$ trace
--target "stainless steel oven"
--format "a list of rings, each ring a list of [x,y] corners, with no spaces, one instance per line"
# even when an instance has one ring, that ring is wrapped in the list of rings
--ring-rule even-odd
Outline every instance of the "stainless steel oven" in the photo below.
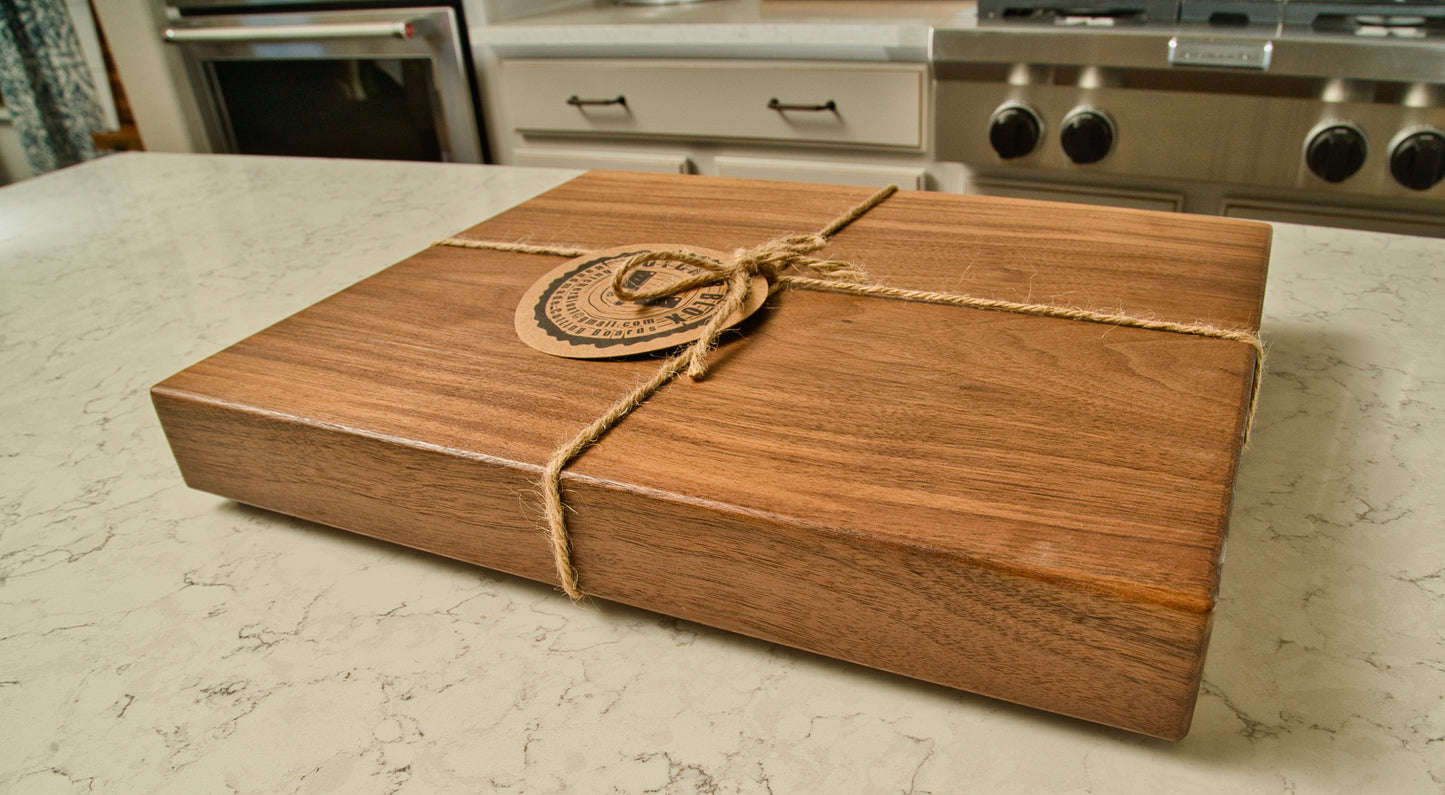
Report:
[[[1114,203],[1269,220],[1297,221],[1445,237],[1445,0],[980,0],[975,16],[959,17],[933,31],[938,158],[963,164],[975,192]]]
[[[210,150],[231,153],[480,163],[487,160],[481,130],[481,109],[469,57],[462,6],[441,0],[423,5],[400,2],[287,2],[280,4],[243,0],[171,0],[165,40],[182,51],[188,79],[199,105]]]

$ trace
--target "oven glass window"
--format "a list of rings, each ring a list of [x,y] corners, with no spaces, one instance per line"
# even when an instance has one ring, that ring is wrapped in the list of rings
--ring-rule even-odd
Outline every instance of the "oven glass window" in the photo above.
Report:
[[[436,94],[428,59],[314,59],[212,62],[209,68],[238,152],[244,154],[436,161],[442,160],[433,98]]]

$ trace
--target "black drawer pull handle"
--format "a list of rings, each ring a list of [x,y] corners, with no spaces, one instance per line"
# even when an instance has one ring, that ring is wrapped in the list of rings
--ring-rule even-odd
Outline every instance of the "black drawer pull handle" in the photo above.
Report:
[[[567,104],[580,108],[586,106],[602,106],[619,105],[625,108],[628,106],[624,95],[619,95],[613,99],[583,99],[574,94],[566,100]]]
[[[836,112],[837,108],[835,101],[829,100],[822,104],[788,104],[782,103],[778,98],[772,98],[769,102],[767,107],[772,110],[781,112],[788,111],[801,111],[818,112],[825,111]]]

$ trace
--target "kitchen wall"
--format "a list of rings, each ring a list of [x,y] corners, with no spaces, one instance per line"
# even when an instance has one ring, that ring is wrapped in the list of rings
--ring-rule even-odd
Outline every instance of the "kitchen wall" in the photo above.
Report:
[[[151,151],[188,152],[202,151],[197,143],[203,140],[200,114],[190,98],[176,89],[183,84],[183,68],[178,56],[167,48],[161,37],[165,19],[160,0],[106,0],[96,4],[96,10],[126,91],[143,144]]]
[[[18,133],[14,126],[11,111],[0,106],[0,185],[7,184],[33,176],[33,171],[26,160]]]

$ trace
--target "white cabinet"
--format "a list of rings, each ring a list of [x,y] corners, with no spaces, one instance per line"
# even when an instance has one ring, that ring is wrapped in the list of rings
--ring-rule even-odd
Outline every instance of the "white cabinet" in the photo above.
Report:
[[[608,60],[517,60],[502,62],[502,82],[517,133],[529,134],[753,140],[839,144],[921,150],[927,79],[923,65],[694,61]]]
[[[938,187],[929,154],[931,116],[928,71],[923,63],[652,59],[522,58],[493,61],[487,76],[490,133],[496,158],[506,164],[686,173],[866,186],[894,183],[906,188]]]

